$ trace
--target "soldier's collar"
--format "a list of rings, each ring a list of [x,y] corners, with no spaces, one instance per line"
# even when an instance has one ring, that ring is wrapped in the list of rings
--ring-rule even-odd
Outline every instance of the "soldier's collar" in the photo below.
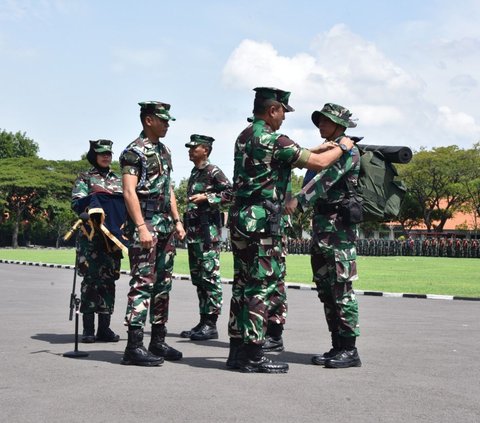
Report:
[[[143,130],[140,134],[140,137],[143,141],[145,145],[145,146],[150,147],[156,146],[156,145],[160,144],[160,141],[159,141],[156,143],[153,142],[146,136],[144,131]]]
[[[201,170],[205,168],[209,163],[209,160],[208,159],[206,160],[198,165],[198,166],[195,167],[200,170]]]

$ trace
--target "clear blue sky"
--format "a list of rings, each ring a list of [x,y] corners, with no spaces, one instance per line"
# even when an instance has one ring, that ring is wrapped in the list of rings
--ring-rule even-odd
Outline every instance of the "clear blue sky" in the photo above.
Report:
[[[237,135],[245,126],[252,109],[254,86],[273,86],[292,91],[291,102],[296,111],[288,115],[280,130],[304,146],[312,146],[321,141],[310,120],[311,113],[327,102],[335,102],[350,108],[359,124],[350,134],[365,136],[365,144],[409,145],[413,149],[456,144],[462,148],[469,148],[480,139],[480,3],[475,0],[442,1],[434,0],[397,2],[365,0],[337,2],[318,0],[197,1],[45,0],[0,0],[0,128],[11,132],[22,131],[38,143],[42,158],[77,160],[87,149],[89,139],[107,138],[114,141],[115,157],[140,131],[137,102],[147,100],[158,100],[171,103],[175,118],[164,141],[172,149],[175,181],[188,177],[191,167],[184,144],[192,133],[206,134],[216,138],[211,158],[230,178],[233,170],[233,144]]]

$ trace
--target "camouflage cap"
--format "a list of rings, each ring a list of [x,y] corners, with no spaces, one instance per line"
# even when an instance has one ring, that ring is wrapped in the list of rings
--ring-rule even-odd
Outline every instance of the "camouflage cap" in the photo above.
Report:
[[[315,126],[319,127],[319,122],[320,114],[325,116],[334,122],[338,124],[347,128],[353,128],[357,126],[356,122],[351,119],[352,113],[346,108],[342,106],[336,104],[330,103],[326,103],[320,111],[314,111],[311,116],[312,121]]]
[[[90,149],[94,151],[96,153],[112,153],[112,146],[113,142],[109,140],[104,139],[101,139],[97,140],[90,140]]]
[[[169,112],[171,105],[166,103],[155,101],[146,101],[138,103],[140,105],[140,109],[141,113],[149,113],[155,115],[161,119],[169,121],[170,120],[175,121],[176,119],[172,116],[171,116]]]
[[[211,148],[212,147],[212,143],[215,141],[214,138],[208,136],[202,135],[194,134],[190,136],[190,142],[185,144],[185,147],[189,148],[194,147],[198,145],[203,145],[207,146]]]
[[[258,87],[253,89],[256,93],[255,98],[268,99],[277,101],[281,103],[284,108],[286,112],[293,112],[295,109],[288,105],[289,97],[291,93],[287,91],[284,91],[276,88],[268,87]]]

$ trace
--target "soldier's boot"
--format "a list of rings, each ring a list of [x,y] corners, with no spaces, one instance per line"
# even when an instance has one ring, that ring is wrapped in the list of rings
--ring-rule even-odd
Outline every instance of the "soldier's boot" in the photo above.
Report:
[[[283,362],[275,361],[268,359],[264,354],[261,345],[250,343],[240,347],[245,349],[245,356],[240,358],[238,361],[240,371],[248,373],[286,373],[289,368],[288,364]]]
[[[195,332],[199,330],[205,322],[207,315],[205,314],[200,314],[200,320],[198,324],[189,330],[182,331],[180,334],[180,337],[185,338],[190,338],[190,337],[194,331]]]
[[[218,339],[218,333],[217,329],[216,324],[218,318],[218,314],[210,314],[212,315],[207,315],[204,322],[197,331],[192,332],[190,339],[196,341],[200,341],[212,339]]]
[[[146,350],[143,344],[143,328],[135,327],[129,327],[128,332],[128,341],[121,364],[126,365],[149,366],[159,366],[164,362],[164,358],[157,356]]]
[[[245,361],[245,350],[243,347],[243,340],[239,338],[230,338],[230,346],[229,355],[227,359],[226,366],[230,369],[240,369],[240,363],[242,360]]]
[[[118,342],[120,338],[119,334],[115,334],[110,328],[111,316],[110,314],[106,314],[100,313],[102,314],[98,314],[98,328],[96,336],[96,342]]]
[[[95,341],[95,314],[93,313],[83,313],[82,315],[83,327],[83,333],[81,341],[84,343],[94,343]]]
[[[357,367],[361,367],[362,364],[356,347],[355,346],[356,341],[356,337],[340,337],[341,351],[336,354],[335,356],[330,358],[325,361],[325,367],[330,368],[340,368]]]
[[[311,360],[312,364],[319,365],[325,365],[325,361],[328,359],[332,358],[338,354],[341,350],[342,348],[340,344],[340,338],[338,332],[332,332],[331,335],[332,344],[332,348],[329,351],[322,354],[314,355]]]
[[[176,361],[181,359],[183,355],[181,352],[168,345],[165,341],[166,329],[164,324],[152,324],[151,340],[148,349],[150,352],[157,356],[162,357],[166,360],[171,361]]]
[[[265,343],[263,344],[262,348],[264,352],[279,352],[284,350],[283,337],[282,339],[283,328],[283,324],[272,322],[269,321],[267,326],[266,337]]]

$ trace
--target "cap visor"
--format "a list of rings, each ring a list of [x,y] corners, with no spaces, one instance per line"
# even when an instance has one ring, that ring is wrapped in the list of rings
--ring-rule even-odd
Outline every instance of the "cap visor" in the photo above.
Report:
[[[291,112],[295,111],[295,109],[289,105],[287,104],[281,103],[284,108],[286,111],[287,112]]]
[[[176,119],[172,116],[160,113],[155,113],[156,116],[163,120],[170,121],[175,121]]]

